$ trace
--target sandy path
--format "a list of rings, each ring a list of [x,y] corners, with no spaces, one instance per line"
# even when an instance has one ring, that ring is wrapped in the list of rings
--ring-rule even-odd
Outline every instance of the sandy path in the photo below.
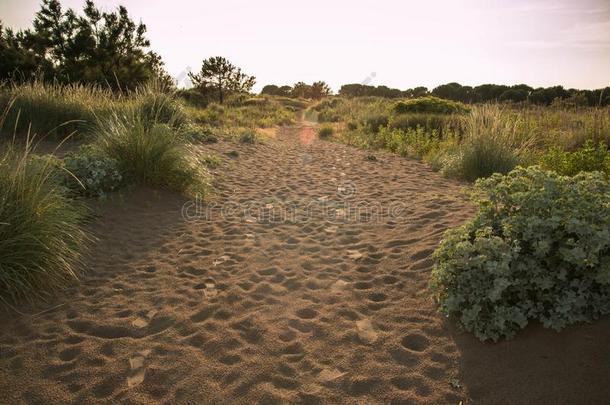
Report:
[[[100,205],[101,215],[93,227],[100,240],[93,251],[87,277],[51,304],[59,307],[38,316],[3,316],[0,340],[0,403],[367,403],[601,403],[610,396],[609,384],[604,381],[610,373],[610,319],[557,334],[533,326],[513,341],[497,345],[483,345],[469,335],[459,333],[437,313],[427,288],[432,252],[446,228],[457,225],[473,214],[456,183],[445,180],[422,164],[380,152],[377,161],[367,161],[365,152],[339,144],[317,141],[310,126],[282,129],[275,140],[256,146],[222,142],[208,147],[223,156],[218,207],[198,214],[191,205],[189,221],[181,217],[184,200],[173,195],[142,190]],[[224,154],[234,149],[240,153],[235,159]]]

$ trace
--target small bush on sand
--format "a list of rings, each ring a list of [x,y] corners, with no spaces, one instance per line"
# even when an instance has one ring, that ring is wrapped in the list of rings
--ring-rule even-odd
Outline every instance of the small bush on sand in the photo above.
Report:
[[[181,132],[185,139],[190,142],[213,143],[218,142],[218,136],[216,135],[217,129],[208,126],[190,125],[186,125],[181,128]]]
[[[118,160],[105,154],[104,151],[94,145],[83,145],[78,151],[68,154],[63,159],[63,168],[65,169],[62,173],[63,183],[71,190],[78,195],[89,197],[98,197],[102,196],[106,193],[119,189],[124,183]]]
[[[32,159],[29,148],[18,152],[15,147],[3,145],[4,150],[0,154],[0,238],[0,300],[9,303],[24,299],[47,296],[54,288],[59,287],[77,277],[81,254],[89,239],[81,225],[86,212],[84,206],[69,198],[67,189],[58,184],[55,177],[56,167],[49,159]]]
[[[106,154],[116,159],[126,180],[182,192],[188,194],[203,193],[205,184],[205,176],[198,168],[197,160],[179,132],[164,124],[152,124],[142,115],[136,113],[129,115],[115,115],[109,119],[99,124],[99,145]]]
[[[605,144],[600,143],[597,147],[590,139],[579,149],[573,152],[565,151],[558,147],[553,147],[546,152],[541,158],[541,165],[547,169],[556,171],[558,174],[571,176],[579,173],[583,171],[599,171],[610,175],[610,152]]]
[[[497,106],[482,106],[472,111],[466,118],[464,126],[464,134],[457,150],[445,159],[446,164],[441,170],[447,176],[470,181],[489,176],[495,173],[506,174],[520,164],[528,164],[531,158],[529,154],[536,139],[525,137],[520,133],[518,123],[512,120],[504,114],[502,109]]]
[[[214,154],[209,154],[203,155],[200,159],[201,163],[205,165],[207,167],[213,169],[211,168],[216,168],[220,166],[221,162],[221,160],[219,156]]]
[[[318,130],[318,136],[323,139],[324,139],[328,138],[332,136],[334,132],[334,128],[332,126],[328,125],[322,125]]]
[[[248,130],[243,130],[239,135],[239,142],[246,144],[255,144],[260,142],[261,138],[257,131],[253,129],[246,129]]]
[[[476,217],[460,228],[448,232],[435,254],[437,262],[432,273],[431,284],[444,314],[454,317],[460,326],[473,333],[481,340],[509,338],[528,324],[529,320],[538,320],[546,327],[559,330],[575,322],[588,321],[610,312],[610,184],[600,172],[582,173],[574,177],[567,177],[535,167],[517,169],[505,176],[497,174],[476,184],[478,211]]]
[[[383,128],[388,126],[389,118],[387,114],[379,113],[372,113],[364,115],[360,120],[360,123],[363,129],[364,130],[376,134]]]
[[[462,103],[430,96],[400,101],[395,103],[392,110],[397,114],[412,113],[452,114],[456,114],[469,112],[469,108]]]

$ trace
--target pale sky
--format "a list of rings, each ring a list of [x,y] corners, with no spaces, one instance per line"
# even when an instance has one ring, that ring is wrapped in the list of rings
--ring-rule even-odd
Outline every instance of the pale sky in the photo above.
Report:
[[[342,83],[365,83],[405,89],[420,85],[431,88],[454,80],[466,86],[486,83],[509,84],[525,83],[534,86],[563,85],[568,88],[598,88],[610,85],[610,0],[444,0],[310,1],[297,3],[286,0],[227,0],[207,1],[185,0],[97,0],[96,4],[109,11],[119,4],[125,5],[134,21],[142,20],[147,26],[153,50],[161,55],[170,74],[177,77],[187,69],[199,70],[202,59],[212,56],[224,56],[249,74],[257,77],[256,91],[266,84],[293,84],[298,81],[325,80],[336,91]],[[39,5],[39,0],[0,0],[0,18],[7,27],[28,28]],[[84,0],[62,0],[63,5],[82,10]]]

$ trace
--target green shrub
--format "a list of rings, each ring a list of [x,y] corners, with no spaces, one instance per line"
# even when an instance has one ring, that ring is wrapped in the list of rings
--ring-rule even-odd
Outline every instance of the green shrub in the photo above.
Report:
[[[375,134],[379,132],[382,127],[387,127],[389,122],[389,118],[386,114],[380,113],[371,113],[361,117],[360,122],[364,130],[371,132]]]
[[[334,132],[334,128],[332,126],[328,125],[322,125],[318,130],[318,136],[321,138],[328,138],[332,136]]]
[[[221,162],[221,160],[218,155],[212,154],[204,154],[200,159],[201,163],[208,167],[209,168],[216,168],[220,166]]]
[[[484,105],[472,110],[464,119],[464,133],[459,144],[459,148],[446,156],[445,165],[441,170],[445,175],[469,181],[473,181],[479,178],[487,177],[494,173],[507,173],[513,169],[519,164],[528,164],[530,159],[529,154],[536,140],[520,133],[520,128],[517,121],[497,106]]]
[[[150,125],[146,118],[137,113],[131,115],[123,116],[115,115],[109,119],[99,123],[99,145],[107,155],[117,159],[121,171],[127,181],[135,182],[182,192],[188,194],[203,193],[205,189],[205,176],[198,168],[197,160],[181,135],[169,126],[164,124],[156,124]]]
[[[215,132],[213,128],[208,126],[191,125],[187,125],[181,128],[181,132],[185,139],[190,142],[214,143],[218,142],[218,137]]]
[[[425,97],[415,98],[396,102],[393,107],[393,111],[397,114],[412,113],[452,114],[468,113],[471,110],[462,103],[430,96]]]
[[[547,169],[556,171],[558,174],[572,176],[583,171],[599,171],[610,175],[610,152],[605,144],[601,143],[596,147],[590,139],[579,149],[573,152],[565,151],[558,147],[553,147],[546,152],[541,158],[541,166]]]
[[[514,169],[519,163],[519,158],[515,150],[510,147],[497,138],[484,136],[471,139],[467,139],[462,143],[457,151],[453,155],[447,156],[442,172],[446,176],[468,181],[474,181],[480,178],[484,178],[496,173],[505,174]]]
[[[119,188],[124,184],[118,160],[107,155],[99,148],[92,145],[85,145],[76,152],[66,155],[63,159],[63,179],[62,183],[79,195],[90,197],[97,196],[103,196],[105,193],[113,191]]]
[[[588,321],[610,312],[610,184],[601,173],[582,173],[574,177],[567,177],[535,167],[516,169],[505,176],[496,175],[476,183],[478,212],[474,218],[462,227],[448,232],[435,254],[437,262],[432,272],[431,284],[443,313],[456,319],[459,325],[482,340],[508,338],[527,325],[530,320],[538,320],[546,327],[559,330],[575,322]]]
[[[461,133],[463,129],[463,121],[461,116],[443,114],[413,113],[406,113],[392,116],[389,122],[389,127],[394,129],[409,130],[414,130],[418,128],[422,128],[429,132],[435,131],[437,133],[442,136],[446,132]]]
[[[251,129],[247,129],[247,130],[242,131],[239,136],[239,142],[247,144],[255,144],[260,142],[260,136],[256,130]]]
[[[29,150],[19,152],[12,146],[5,146],[4,152],[0,152],[0,234],[0,300],[9,303],[24,299],[30,300],[35,297],[43,297],[49,295],[54,288],[59,287],[76,278],[79,272],[81,254],[90,238],[81,227],[86,211],[83,205],[70,199],[65,188],[58,184],[55,177],[56,167],[52,159],[32,159]]]

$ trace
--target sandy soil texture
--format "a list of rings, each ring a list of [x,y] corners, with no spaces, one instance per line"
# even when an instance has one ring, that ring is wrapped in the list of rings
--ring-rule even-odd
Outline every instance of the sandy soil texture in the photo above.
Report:
[[[255,146],[223,142],[205,148],[222,156],[217,202],[210,208],[168,193],[141,189],[99,204],[100,215],[91,227],[100,240],[93,248],[84,279],[47,305],[51,310],[33,315],[1,315],[0,320],[0,403],[143,403],[189,404],[204,403],[299,403],[512,404],[607,403],[610,396],[610,318],[605,318],[592,325],[578,325],[559,334],[531,325],[513,341],[488,345],[460,332],[439,314],[427,288],[433,253],[445,230],[463,222],[474,213],[459,184],[446,180],[421,163],[383,153],[375,153],[376,161],[365,152],[340,144],[317,140],[313,128],[303,125],[282,129],[273,140]],[[20,308],[31,314],[41,309]]]

